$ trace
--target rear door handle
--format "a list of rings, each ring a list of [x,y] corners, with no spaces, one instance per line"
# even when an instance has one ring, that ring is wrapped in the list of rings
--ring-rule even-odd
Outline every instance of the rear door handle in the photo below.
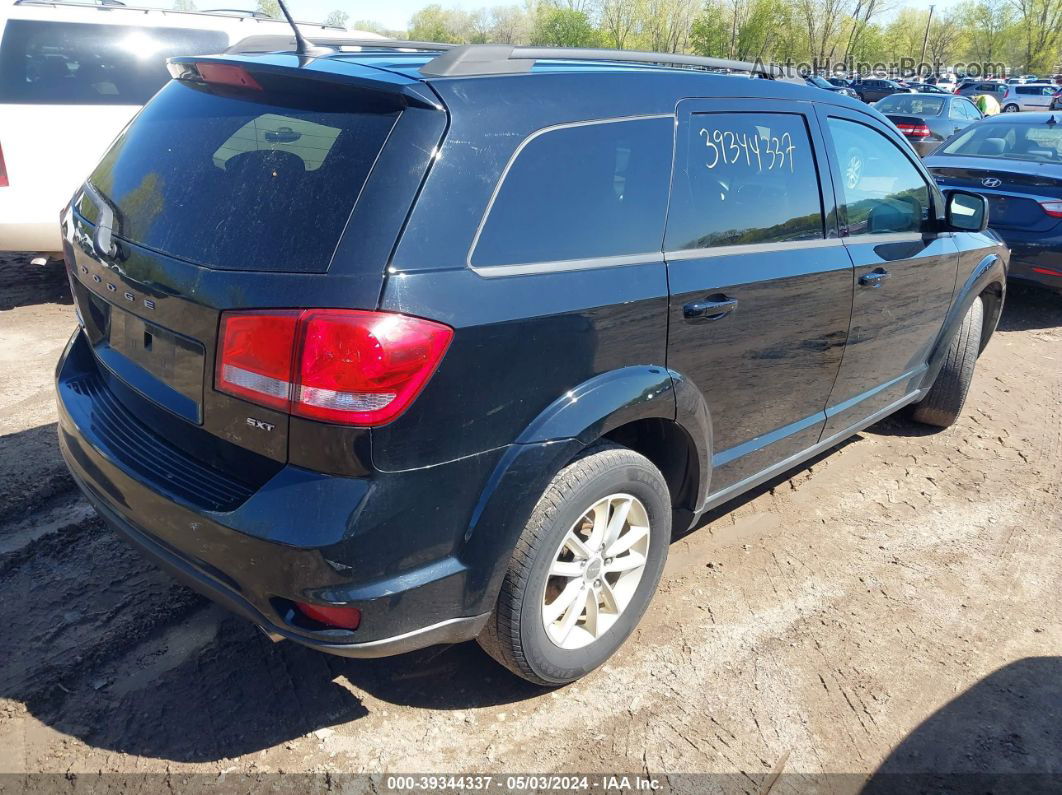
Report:
[[[865,286],[876,288],[881,287],[885,279],[889,277],[889,272],[880,267],[871,272],[863,275],[859,279],[859,284]]]
[[[738,303],[737,299],[731,299],[724,296],[710,296],[704,300],[687,303],[683,308],[683,314],[685,319],[692,322],[702,322],[722,319],[734,311]]]

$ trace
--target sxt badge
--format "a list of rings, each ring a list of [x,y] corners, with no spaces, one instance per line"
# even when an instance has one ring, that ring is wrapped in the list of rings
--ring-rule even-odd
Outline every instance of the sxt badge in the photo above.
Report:
[[[272,431],[275,429],[275,425],[257,419],[252,417],[247,417],[246,420],[247,425],[257,429],[268,431]]]

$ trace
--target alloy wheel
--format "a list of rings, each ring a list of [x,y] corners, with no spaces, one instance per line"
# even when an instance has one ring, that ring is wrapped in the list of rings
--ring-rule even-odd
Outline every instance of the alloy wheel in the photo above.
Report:
[[[586,646],[604,635],[618,620],[634,596],[646,565],[651,534],[647,511],[641,501],[632,495],[617,493],[598,500],[572,525],[553,556],[542,598],[542,621],[550,641],[563,649],[576,649]]]

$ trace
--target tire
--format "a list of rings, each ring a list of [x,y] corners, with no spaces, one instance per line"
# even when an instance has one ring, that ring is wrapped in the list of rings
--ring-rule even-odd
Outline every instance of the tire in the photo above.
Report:
[[[671,532],[671,504],[667,484],[658,469],[645,457],[617,444],[603,443],[593,446],[555,475],[534,509],[517,543],[493,614],[477,641],[488,654],[518,676],[539,685],[556,686],[572,682],[603,664],[630,635],[655,593],[667,555]],[[621,513],[629,497],[629,505],[614,538],[622,543],[644,535],[644,539],[608,558],[598,548],[589,520],[596,505],[609,520]],[[573,624],[567,623],[572,609],[564,610],[547,626],[547,612],[556,610],[569,592],[577,595],[569,602],[580,611]],[[609,566],[629,566],[623,572],[601,568],[607,561]],[[638,554],[645,562],[635,571]],[[574,552],[581,543],[586,556]],[[591,602],[596,607],[591,625]],[[648,532],[641,533],[643,519]]]
[[[982,298],[978,297],[970,307],[958,331],[950,342],[942,367],[928,393],[913,408],[911,416],[917,422],[944,428],[953,424],[959,417],[971,383],[979,351],[984,314]]]
[[[1020,112],[1020,107],[1015,104],[1007,104],[1002,108],[1002,112],[1010,113],[1015,112]]]

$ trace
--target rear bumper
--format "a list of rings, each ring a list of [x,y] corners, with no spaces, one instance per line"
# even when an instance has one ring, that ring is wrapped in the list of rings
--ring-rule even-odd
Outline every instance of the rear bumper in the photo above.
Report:
[[[468,566],[458,555],[463,530],[461,505],[446,506],[456,519],[447,524],[439,505],[410,506],[409,494],[425,495],[424,478],[426,474],[458,501],[489,473],[494,460],[455,462],[409,473],[381,474],[379,478],[336,477],[287,466],[230,511],[200,508],[124,464],[121,453],[101,430],[121,406],[100,404],[83,385],[92,376],[93,356],[82,333],[74,335],[57,368],[60,450],[74,478],[104,520],[151,559],[192,588],[263,628],[273,639],[289,639],[322,651],[348,657],[379,657],[474,638],[488,619],[493,597],[487,588],[496,560]],[[351,605],[362,610],[361,626],[355,631],[325,628],[303,617],[293,608],[293,601]],[[151,452],[148,444],[165,445],[148,428],[125,424],[121,444]],[[165,463],[170,470],[182,468],[172,448]],[[425,510],[438,518],[433,524],[418,512]],[[405,503],[397,504],[393,496],[405,493]]]
[[[276,622],[262,612],[236,588],[227,585],[198,568],[189,560],[155,540],[149,532],[134,525],[116,512],[75,472],[73,477],[89,501],[105,521],[144,555],[186,585],[216,603],[256,624],[274,641],[291,640],[323,652],[354,658],[374,658],[400,654],[438,644],[462,642],[476,638],[490,616],[489,612],[480,615],[447,619],[397,635],[364,642],[342,642],[341,638],[329,639],[308,636]],[[69,466],[69,452],[64,448],[63,453]],[[357,634],[336,631],[337,636]]]
[[[1006,229],[994,229],[1011,250],[1008,277],[1012,280],[1035,284],[1062,292],[1062,236],[1046,236],[1034,233],[1024,233],[1020,230]]]
[[[924,157],[928,155],[937,148],[939,147],[942,141],[938,140],[928,139],[927,140],[911,141],[913,147],[920,157]]]

